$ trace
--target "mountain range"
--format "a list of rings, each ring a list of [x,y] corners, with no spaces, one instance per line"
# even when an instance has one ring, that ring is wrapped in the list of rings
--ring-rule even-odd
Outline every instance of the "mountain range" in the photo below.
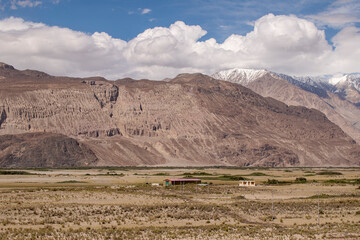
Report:
[[[343,131],[360,143],[360,75],[358,74],[348,75],[338,78],[308,77],[294,77],[283,74],[274,73],[266,70],[244,69],[231,69],[218,72],[212,75],[214,78],[240,84],[249,88],[261,95],[267,97],[271,97],[290,105],[304,106],[308,108],[313,108],[322,112],[333,122],[342,128]]]
[[[281,102],[272,97],[258,95],[259,89],[266,89],[269,94],[277,85],[273,85],[267,79],[296,86],[266,70],[252,75],[246,88],[240,84],[215,79],[204,74],[181,74],[174,78],[164,81],[134,80],[129,78],[112,81],[99,77],[83,78],[55,77],[42,72],[31,70],[20,71],[9,65],[2,63],[0,67],[0,167],[63,167],[86,166],[203,166],[207,165],[230,166],[261,166],[272,167],[295,166],[360,166],[360,146],[347,134],[318,110]],[[297,91],[301,99],[303,93],[318,97],[308,101],[316,101],[322,97],[297,87],[286,92]],[[344,104],[343,96],[327,91],[340,104]],[[257,89],[253,83],[263,80],[265,84]]]

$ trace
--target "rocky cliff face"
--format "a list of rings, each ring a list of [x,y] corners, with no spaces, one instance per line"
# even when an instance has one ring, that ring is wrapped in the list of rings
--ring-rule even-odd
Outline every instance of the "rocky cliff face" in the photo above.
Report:
[[[126,79],[113,82],[100,78],[79,79],[75,78],[54,77],[36,72],[7,69],[0,69],[0,108],[1,116],[0,135],[9,135],[40,132],[62,134],[74,139],[82,146],[86,146],[97,157],[90,161],[76,161],[78,165],[174,165],[178,166],[209,165],[268,166],[355,166],[360,164],[358,156],[360,152],[359,146],[338,127],[332,123],[319,111],[302,107],[288,106],[271,98],[265,98],[240,85],[217,80],[201,74],[183,74],[167,82],[158,82],[145,80],[137,81]],[[6,147],[1,152],[16,151]]]
[[[98,160],[94,153],[86,146],[80,143],[76,140],[59,134],[45,133],[25,133],[27,134],[7,135],[0,135],[0,167],[9,167],[13,168],[22,167],[66,167],[89,166],[96,164]]]
[[[0,129],[1,127],[1,126],[5,121],[7,117],[6,111],[5,110],[3,105],[0,110]]]

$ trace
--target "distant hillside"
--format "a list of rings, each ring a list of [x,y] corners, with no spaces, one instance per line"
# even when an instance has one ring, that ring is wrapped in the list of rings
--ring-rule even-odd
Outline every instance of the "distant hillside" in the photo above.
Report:
[[[308,108],[313,108],[322,112],[333,122],[342,128],[342,130],[354,139],[360,144],[360,108],[357,104],[360,99],[360,94],[356,87],[356,83],[360,84],[360,78],[357,78],[348,76],[336,81],[333,78],[328,80],[319,78],[301,77],[296,78],[282,74],[279,74],[263,70],[239,69],[230,69],[213,74],[214,78],[240,84],[251,89],[257,93],[265,97],[271,97],[290,105],[304,106]]]
[[[359,166],[360,146],[319,111],[299,106],[288,106],[272,98],[265,98],[249,89],[238,84],[217,80],[203,74],[182,74],[169,81],[156,81],[123,79],[113,82],[99,77],[82,79],[50,76],[44,73],[29,70],[19,71],[11,67],[0,68],[0,92],[1,120],[0,133],[3,144],[0,150],[0,160],[3,166],[48,166],[49,162],[56,166],[64,165],[79,166],[118,166],[131,165],[194,166],[205,165],[260,166]],[[59,137],[46,134],[64,134]],[[33,135],[22,135],[25,133],[33,133]]]

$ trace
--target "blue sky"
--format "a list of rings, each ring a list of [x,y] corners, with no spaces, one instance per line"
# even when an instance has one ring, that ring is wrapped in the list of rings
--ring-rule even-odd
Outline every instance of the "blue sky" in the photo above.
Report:
[[[87,69],[80,65],[77,70],[71,71],[66,67],[74,64],[69,56],[57,53],[45,54],[50,50],[37,47],[37,52],[26,53],[31,61],[18,60],[26,56],[18,52],[12,52],[7,48],[2,52],[0,46],[0,61],[7,61],[23,68],[44,68],[54,74],[67,73],[80,76],[91,74],[101,74],[111,78],[127,75],[140,78],[148,76],[160,78],[167,74],[171,76],[183,71],[199,71],[210,73],[218,68],[242,67],[265,68],[291,74],[307,74],[311,75],[360,71],[350,64],[330,62],[323,64],[324,59],[336,59],[350,51],[345,46],[356,46],[360,24],[360,0],[260,0],[256,1],[246,0],[101,0],[0,0],[0,27],[3,23],[4,35],[0,35],[6,44],[10,44],[4,37],[28,37],[35,41],[35,34],[39,34],[39,27],[33,27],[32,23],[44,24],[43,29],[48,28],[54,31],[58,28],[63,44],[59,43],[56,37],[44,34],[36,35],[36,41],[32,46],[44,41],[60,48],[64,48],[64,52],[74,51],[74,38],[87,44],[100,52],[99,43],[109,36],[106,47],[107,51],[111,48],[116,54],[98,53],[113,60],[104,71]],[[163,56],[159,62],[159,52],[153,51],[153,63],[146,48],[143,52],[138,52],[139,46],[145,42],[136,36],[145,32],[148,47],[157,46],[160,52],[169,47],[168,41],[172,42],[171,49],[178,49],[171,54],[188,53],[176,59],[172,56]],[[77,59],[88,58],[100,59],[98,55],[90,55],[82,48],[76,55]],[[175,34],[178,27],[182,29],[182,34],[189,37],[191,44]],[[16,34],[5,26],[13,23],[22,30]],[[49,60],[63,65],[63,67],[44,67]],[[306,59],[317,59],[319,65],[318,70],[314,69],[314,63]],[[155,27],[163,27],[165,32],[159,37]],[[266,49],[260,53],[250,50],[259,46]],[[211,58],[217,58],[229,63],[220,65]],[[284,57],[293,56],[298,56],[295,60],[283,61]],[[213,57],[206,57],[204,48],[213,53]],[[333,68],[324,65],[343,66],[331,72]],[[358,55],[356,50],[355,55],[351,61],[358,61]],[[179,21],[185,25],[178,24],[171,29],[171,25]],[[216,44],[204,41],[215,38]],[[230,63],[233,58],[238,60],[236,64]],[[63,29],[70,29],[71,33],[64,33]],[[212,62],[205,67],[203,61]],[[198,61],[188,61],[196,56]],[[124,68],[133,70],[124,73]],[[195,29],[191,26],[198,26],[202,29]],[[283,47],[277,46],[283,40]],[[267,51],[274,46],[274,52]],[[185,66],[187,62],[194,64]],[[106,33],[101,36],[96,33]],[[237,35],[233,38],[228,38],[232,35]],[[104,48],[104,41],[100,47]],[[157,69],[152,71],[146,68]],[[72,40],[68,44],[67,39]],[[88,63],[92,66],[96,63]],[[80,36],[76,33],[85,34]],[[325,35],[321,36],[323,30]],[[349,37],[352,42],[348,42]]]
[[[22,18],[28,21],[41,22],[50,25],[65,27],[75,30],[89,33],[98,32],[106,32],[114,37],[129,40],[135,37],[146,29],[161,26],[166,27],[178,20],[184,21],[187,25],[199,25],[209,33],[203,39],[214,38],[221,42],[225,40],[230,34],[239,34],[243,35],[252,30],[251,23],[265,14],[272,13],[276,15],[286,15],[293,14],[302,17],[323,12],[335,1],[321,0],[260,0],[256,1],[250,0],[172,0],[70,0],[42,0],[40,5],[32,7],[25,7],[17,6],[15,10],[11,8],[11,1],[1,0],[4,9],[0,13],[1,18],[13,16]],[[327,39],[331,38],[339,29],[326,27]],[[149,13],[141,13],[145,9],[150,9]]]

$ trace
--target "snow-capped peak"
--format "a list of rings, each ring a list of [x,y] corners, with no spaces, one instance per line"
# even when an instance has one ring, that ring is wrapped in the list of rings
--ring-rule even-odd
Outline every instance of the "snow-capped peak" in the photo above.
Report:
[[[347,79],[347,75],[342,75],[344,76],[334,76],[328,80],[329,83],[333,85],[335,85],[341,82],[345,82]]]
[[[225,81],[241,84],[247,87],[249,83],[253,82],[262,77],[266,74],[271,74],[274,78],[278,78],[283,79],[294,85],[298,86],[304,90],[314,93],[322,97],[327,97],[327,91],[335,93],[354,90],[360,93],[360,74],[358,73],[351,74],[345,75],[336,75],[328,76],[330,75],[318,76],[306,76],[302,77],[290,76],[283,74],[272,72],[262,69],[247,69],[236,68],[232,69],[220,71],[212,75],[213,78]]]
[[[236,83],[245,84],[249,83],[265,75],[268,71],[263,69],[257,70],[259,69],[245,69],[236,68],[232,69],[220,71],[212,75],[212,77],[216,79],[228,81]]]
[[[345,87],[346,86],[355,88],[356,90],[360,92],[360,74],[349,74],[347,75],[339,76],[335,76],[329,79],[329,83],[335,86],[341,86]]]

